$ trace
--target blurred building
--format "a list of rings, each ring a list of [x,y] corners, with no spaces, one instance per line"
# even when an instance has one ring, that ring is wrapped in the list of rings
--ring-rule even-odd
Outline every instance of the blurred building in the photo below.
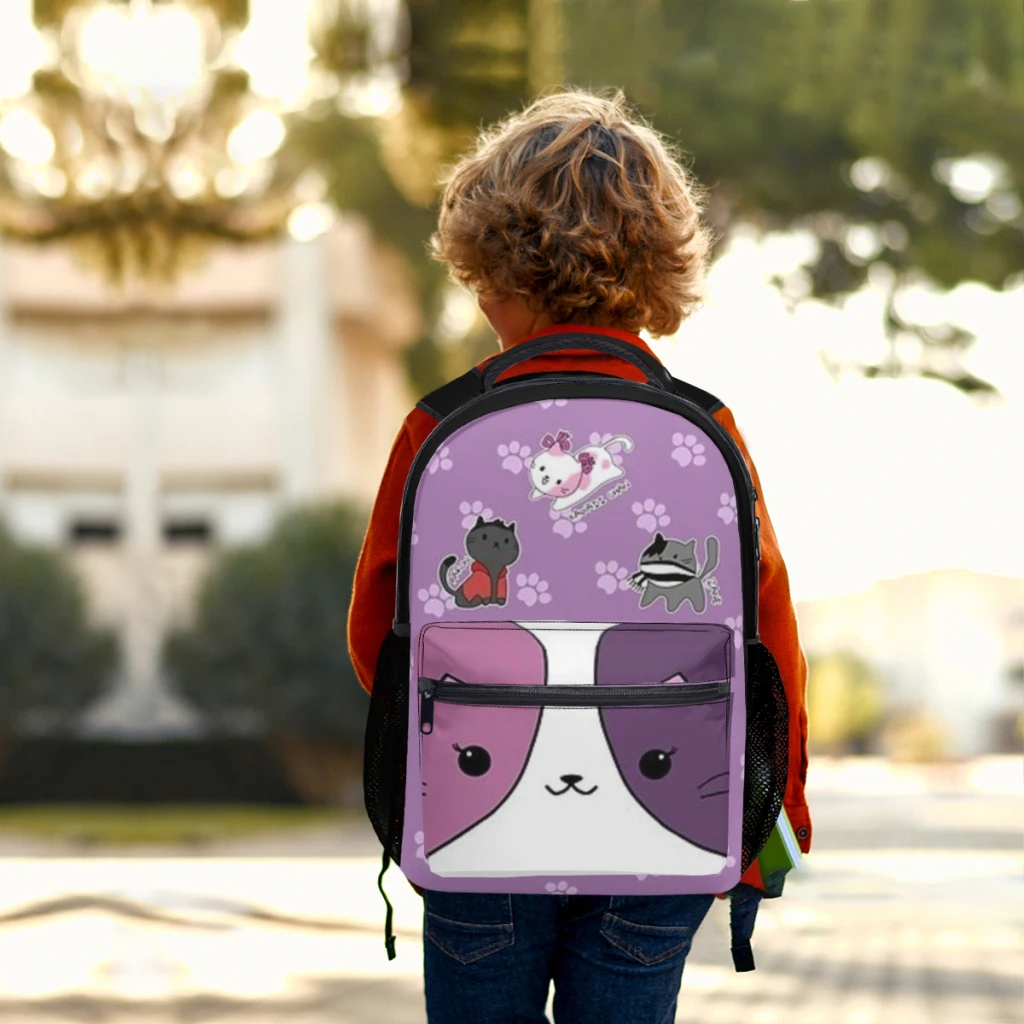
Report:
[[[983,574],[966,570],[938,570],[879,582],[865,592],[800,603],[797,608],[802,644],[809,655],[821,655],[844,650],[857,654],[879,671],[886,687],[885,701],[889,711],[924,711],[941,725],[951,756],[970,756],[990,751],[997,743],[1001,723],[1020,714],[1024,679],[1024,580]]]
[[[13,536],[27,543],[68,548],[84,578],[97,619],[115,625],[124,638],[125,666],[116,692],[89,716],[87,731],[98,734],[165,735],[195,730],[194,715],[167,692],[160,678],[159,653],[166,626],[185,615],[203,570],[217,546],[255,543],[267,535],[280,512],[289,505],[339,497],[367,504],[373,496],[397,424],[409,407],[402,353],[419,332],[419,312],[399,259],[376,243],[363,223],[349,218],[315,241],[223,248],[171,291],[112,291],[62,249],[7,246],[0,252],[0,510]]]

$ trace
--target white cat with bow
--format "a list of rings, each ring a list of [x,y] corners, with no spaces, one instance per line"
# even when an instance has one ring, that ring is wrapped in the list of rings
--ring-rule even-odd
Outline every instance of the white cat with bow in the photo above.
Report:
[[[553,511],[563,511],[577,505],[608,483],[624,476],[624,471],[616,462],[610,450],[611,446],[618,445],[626,452],[633,451],[633,441],[625,435],[616,435],[599,444],[586,445],[573,452],[570,432],[559,430],[556,435],[547,434],[540,440],[541,449],[529,462],[529,474],[532,487],[530,499],[535,501],[545,497],[551,499]]]

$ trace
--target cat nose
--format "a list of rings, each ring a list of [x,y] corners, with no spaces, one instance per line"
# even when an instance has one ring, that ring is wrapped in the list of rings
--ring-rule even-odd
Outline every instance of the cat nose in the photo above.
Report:
[[[561,781],[567,785],[572,786],[581,781],[583,777],[577,774],[567,774],[560,777]]]
[[[549,476],[545,476],[543,477],[542,478],[542,485],[547,485],[549,482],[550,478]]]

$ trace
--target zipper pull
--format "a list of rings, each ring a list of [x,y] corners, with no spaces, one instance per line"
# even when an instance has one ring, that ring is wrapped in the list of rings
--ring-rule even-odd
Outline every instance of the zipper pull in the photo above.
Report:
[[[434,680],[421,677],[418,683],[420,698],[420,730],[422,734],[429,734],[433,731],[434,709]]]

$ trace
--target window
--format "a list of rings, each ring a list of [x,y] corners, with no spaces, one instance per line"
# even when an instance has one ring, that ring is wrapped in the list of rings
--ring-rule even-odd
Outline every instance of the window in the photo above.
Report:
[[[211,522],[207,519],[194,517],[188,518],[181,517],[165,519],[163,526],[163,534],[165,542],[172,545],[192,544],[207,545],[213,542],[213,530]]]
[[[122,525],[117,519],[97,516],[89,517],[75,517],[70,522],[68,532],[70,542],[75,545],[98,544],[115,544],[121,540],[122,532]]]

